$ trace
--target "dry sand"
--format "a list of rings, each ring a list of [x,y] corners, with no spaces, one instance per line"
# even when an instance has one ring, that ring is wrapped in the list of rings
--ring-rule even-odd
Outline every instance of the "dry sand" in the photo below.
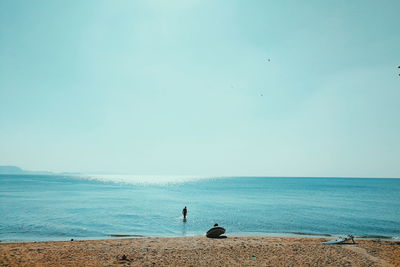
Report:
[[[230,236],[224,239],[210,239],[203,237],[155,238],[140,238],[86,241],[50,242],[20,243],[8,243],[0,244],[0,266],[359,266],[400,266],[400,242],[361,240],[356,240],[356,244],[340,245],[325,245],[320,242],[328,240],[323,238],[273,237],[244,237]]]

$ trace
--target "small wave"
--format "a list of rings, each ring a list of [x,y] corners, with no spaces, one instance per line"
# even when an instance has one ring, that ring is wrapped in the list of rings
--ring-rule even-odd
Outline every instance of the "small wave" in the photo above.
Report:
[[[392,236],[378,235],[364,235],[360,236],[356,236],[359,238],[372,239],[393,239],[393,237]]]
[[[333,235],[329,234],[317,233],[313,233],[297,232],[287,232],[290,234],[300,235],[311,236],[325,236],[329,237]]]
[[[111,234],[108,236],[115,237],[146,237],[142,235],[129,234]]]

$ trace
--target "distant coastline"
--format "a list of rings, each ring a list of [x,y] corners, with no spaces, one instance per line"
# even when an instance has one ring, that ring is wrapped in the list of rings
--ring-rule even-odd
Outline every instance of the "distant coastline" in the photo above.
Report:
[[[48,171],[35,171],[25,170],[19,167],[10,165],[2,165],[4,166],[0,166],[0,175],[61,175],[77,175],[81,173],[75,172],[68,172],[56,173]]]
[[[98,176],[105,175],[109,176],[130,177],[128,176],[154,177],[158,177],[158,178],[171,176],[188,177],[216,178],[258,178],[256,177],[263,178],[346,178],[357,179],[359,178],[364,179],[368,178],[377,179],[375,178],[384,179],[400,179],[400,177],[388,177],[380,176],[382,177],[372,176],[363,177],[359,176],[286,176],[256,175],[194,175],[177,175],[141,174],[132,174],[126,173],[120,174],[104,172],[95,173],[69,172],[62,172],[40,171],[34,171],[22,169],[21,167],[10,165],[0,165],[0,175],[75,175]]]

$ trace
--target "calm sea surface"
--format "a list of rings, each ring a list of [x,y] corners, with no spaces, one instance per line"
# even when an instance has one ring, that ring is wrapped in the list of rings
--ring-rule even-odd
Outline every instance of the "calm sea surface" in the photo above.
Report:
[[[0,175],[0,241],[26,241],[112,238],[112,235],[167,236],[184,236],[203,235],[215,222],[227,229],[227,235],[262,235],[329,234],[333,235],[348,234],[359,236],[371,236],[376,235],[400,238],[400,179],[324,178],[249,178],[243,177],[196,179],[167,179],[161,183],[146,183],[146,178],[112,177],[101,178],[97,177],[92,178],[40,175]],[[188,206],[188,220],[183,223],[181,211],[184,206]]]

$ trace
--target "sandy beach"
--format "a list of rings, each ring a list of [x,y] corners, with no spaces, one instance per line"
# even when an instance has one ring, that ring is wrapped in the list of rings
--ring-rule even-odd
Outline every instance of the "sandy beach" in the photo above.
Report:
[[[199,236],[195,237],[163,238],[139,238],[104,240],[81,241],[17,243],[6,243],[0,244],[0,266],[7,266],[400,266],[400,242],[388,241],[356,240],[356,244],[334,245],[325,245],[320,243],[329,239],[323,238],[274,237],[251,236],[253,237],[232,236],[222,239],[212,239]]]

